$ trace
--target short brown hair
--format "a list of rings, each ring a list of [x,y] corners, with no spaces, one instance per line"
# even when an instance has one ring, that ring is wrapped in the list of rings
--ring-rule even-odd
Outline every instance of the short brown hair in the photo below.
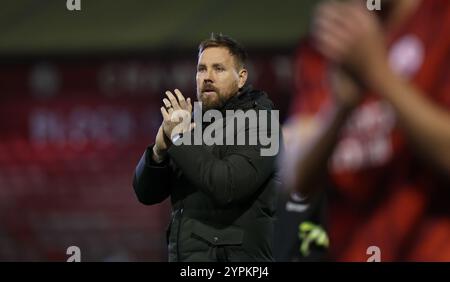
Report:
[[[243,46],[233,39],[227,36],[220,33],[218,34],[212,33],[210,38],[205,40],[200,43],[199,48],[199,55],[206,49],[212,47],[223,47],[227,48],[234,57],[237,64],[236,65],[244,69],[247,58],[247,53]]]

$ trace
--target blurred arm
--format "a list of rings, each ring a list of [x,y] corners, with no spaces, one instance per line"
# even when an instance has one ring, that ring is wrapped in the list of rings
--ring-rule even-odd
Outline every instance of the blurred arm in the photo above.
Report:
[[[283,159],[283,163],[286,164],[284,171],[286,173],[285,177],[289,190],[297,192],[303,196],[308,197],[317,192],[318,183],[326,175],[328,170],[327,163],[334,149],[338,139],[339,133],[351,111],[349,108],[339,107],[332,110],[323,118],[308,116],[301,116],[296,120],[294,124],[284,129],[285,135],[290,135],[290,144],[286,144],[286,153]]]
[[[319,181],[325,179],[328,170],[327,163],[337,143],[340,132],[346,121],[361,99],[360,90],[353,80],[341,70],[337,68],[331,71],[331,80],[332,96],[334,100],[333,104],[325,113],[321,113],[314,115],[302,115],[297,118],[292,125],[284,127],[284,134],[286,137],[286,153],[283,158],[283,164],[285,164],[285,177],[288,188],[292,191],[298,192],[304,196],[308,196],[315,193],[319,186]]]
[[[416,147],[422,155],[436,164],[447,173],[450,173],[450,113],[449,111],[427,99],[425,94],[398,76],[385,64],[381,64],[374,69],[373,75],[368,76],[370,87],[391,103],[395,110],[399,119],[401,125],[410,138],[409,139]]]

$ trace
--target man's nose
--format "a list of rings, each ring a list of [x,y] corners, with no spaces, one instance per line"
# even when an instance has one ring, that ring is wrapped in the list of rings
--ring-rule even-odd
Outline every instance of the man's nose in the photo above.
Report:
[[[207,77],[205,77],[203,81],[204,86],[205,85],[212,84],[213,82],[213,80]]]
[[[206,84],[206,81],[213,82],[214,78],[214,74],[212,70],[210,69],[211,70],[206,71],[205,77],[204,78]]]

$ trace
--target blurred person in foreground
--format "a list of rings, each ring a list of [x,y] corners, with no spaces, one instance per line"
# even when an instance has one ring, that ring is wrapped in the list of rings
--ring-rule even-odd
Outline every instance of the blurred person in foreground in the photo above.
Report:
[[[381,11],[369,11],[365,1],[327,1],[320,4],[314,16],[311,35],[299,48],[295,61],[297,97],[292,109],[293,116],[284,131],[287,147],[283,159],[288,187],[306,198],[325,192],[329,195],[328,216],[330,243],[329,259],[343,261],[367,261],[376,252],[380,261],[450,261],[450,180],[450,2],[446,0],[427,1],[413,0],[381,1]]]
[[[278,181],[275,172],[275,162],[278,152],[272,155],[262,155],[261,150],[263,146],[258,138],[258,143],[251,144],[251,136],[267,134],[277,138],[273,142],[279,142],[279,129],[278,118],[273,124],[272,113],[273,105],[264,92],[257,90],[246,84],[248,74],[245,67],[246,53],[242,46],[229,37],[213,34],[211,38],[202,42],[199,47],[196,81],[197,85],[197,99],[202,102],[203,121],[195,122],[195,129],[191,123],[192,106],[190,99],[185,99],[179,90],[165,92],[168,97],[163,99],[164,106],[161,110],[163,121],[156,137],[155,144],[148,147],[136,168],[133,185],[139,201],[148,205],[159,203],[170,196],[172,207],[172,218],[168,231],[168,241],[169,261],[181,261],[185,262],[200,261],[272,261],[273,219],[275,211],[275,194]],[[264,129],[261,118],[256,126],[250,120],[223,134],[223,140],[231,136],[233,140],[243,136],[247,138],[245,144],[207,144],[204,139],[200,145],[189,145],[185,143],[178,143],[182,137],[196,135],[195,130],[201,128],[205,132],[218,130],[235,123],[238,115],[243,113],[251,115],[253,111],[253,119],[267,113],[271,121]],[[176,116],[177,112],[187,116],[188,123],[184,125]],[[234,115],[229,116],[227,112],[237,110]],[[218,113],[227,117],[213,117]],[[199,111],[194,111],[194,122]]]

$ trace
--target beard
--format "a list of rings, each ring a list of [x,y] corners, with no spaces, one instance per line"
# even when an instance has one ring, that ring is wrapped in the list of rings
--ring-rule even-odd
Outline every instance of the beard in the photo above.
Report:
[[[230,98],[234,96],[234,94],[232,90],[230,93],[223,93],[218,89],[215,87],[211,85],[204,85],[202,88],[197,90],[197,96],[198,100],[202,102],[202,110],[205,111],[212,109],[219,109],[223,107],[228,100]],[[234,91],[236,94],[237,92],[238,91]]]
[[[202,107],[204,111],[212,109],[221,109],[226,102],[226,99],[218,92],[211,93],[207,93],[201,92],[198,96],[198,100],[202,102]]]

